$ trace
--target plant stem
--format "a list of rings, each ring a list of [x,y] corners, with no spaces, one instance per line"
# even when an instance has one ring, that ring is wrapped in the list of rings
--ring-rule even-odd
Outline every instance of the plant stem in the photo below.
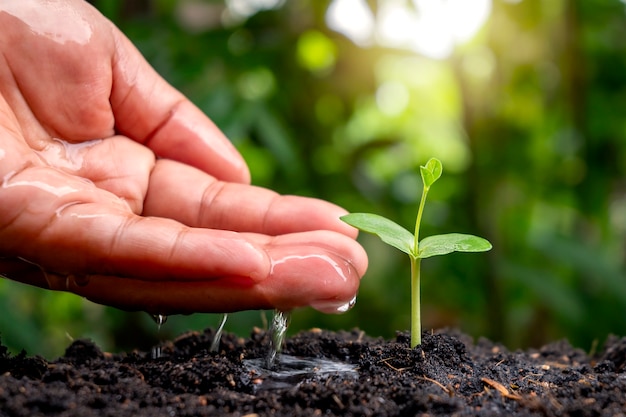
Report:
[[[411,348],[421,344],[421,311],[420,288],[420,274],[421,258],[419,258],[419,233],[422,216],[428,191],[430,187],[424,184],[415,224],[414,241],[413,254],[409,256],[411,260]]]
[[[411,348],[421,344],[421,318],[420,285],[420,268],[421,258],[411,256],[411,335]]]
[[[424,185],[417,215],[414,233],[414,255],[417,259],[419,252],[419,235],[421,220],[425,204],[427,194],[429,190],[429,186]]]

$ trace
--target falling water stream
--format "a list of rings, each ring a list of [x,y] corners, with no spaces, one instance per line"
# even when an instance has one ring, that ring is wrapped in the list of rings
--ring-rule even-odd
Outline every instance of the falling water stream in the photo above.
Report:
[[[167,317],[166,315],[158,314],[151,314],[151,316],[153,320],[157,325],[157,331],[160,332],[162,325],[167,321]],[[157,345],[153,347],[151,352],[151,356],[153,359],[157,359],[161,357],[162,355],[161,347]]]
[[[211,352],[218,352],[221,338],[223,332],[224,326],[227,320],[228,316],[228,314],[224,313],[221,318],[220,322],[213,338],[210,349]]]
[[[266,359],[266,368],[271,369],[274,367],[277,355],[281,352],[286,333],[290,321],[291,313],[278,310],[275,310],[269,331],[270,340],[268,353]]]
[[[228,317],[228,314],[224,313],[221,317],[220,322],[217,328],[210,347],[210,352],[218,352],[220,343],[224,327]],[[162,325],[166,322],[168,317],[166,315],[158,314],[149,314],[153,320],[157,325],[157,331],[160,332]],[[162,351],[160,346],[156,346],[152,348],[151,355],[152,358],[155,359],[162,357]]]

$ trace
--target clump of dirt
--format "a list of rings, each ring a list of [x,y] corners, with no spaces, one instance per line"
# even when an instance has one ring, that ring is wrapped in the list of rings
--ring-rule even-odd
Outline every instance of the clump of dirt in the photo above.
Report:
[[[286,339],[283,353],[301,368],[280,370],[263,369],[259,364],[267,354],[267,334],[257,328],[247,340],[228,333],[223,336],[219,352],[210,352],[213,329],[200,333],[188,333],[159,346],[161,356],[155,359],[155,352],[105,353],[89,341],[76,341],[69,346],[64,356],[52,362],[23,354],[12,356],[0,344],[0,416],[30,417],[39,416],[234,416],[405,416],[410,415],[507,416],[622,416],[626,407],[626,338],[610,337],[602,353],[592,357],[562,341],[534,350],[510,352],[502,346],[483,339],[474,342],[463,334],[449,330],[423,334],[423,345],[410,349],[408,333],[400,333],[393,341],[369,337],[360,331],[330,332],[315,329]]]

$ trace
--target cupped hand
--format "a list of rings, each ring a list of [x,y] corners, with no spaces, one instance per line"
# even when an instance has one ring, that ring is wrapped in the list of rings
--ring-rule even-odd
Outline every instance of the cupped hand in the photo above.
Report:
[[[102,304],[160,314],[231,311],[268,308],[290,309],[308,305],[330,312],[354,298],[368,262],[364,251],[355,241],[356,231],[338,220],[345,210],[321,200],[292,196],[281,196],[269,190],[249,185],[249,172],[242,158],[213,123],[153,70],[118,29],[84,1],[0,0],[0,167],[0,275],[53,290],[70,291]]]

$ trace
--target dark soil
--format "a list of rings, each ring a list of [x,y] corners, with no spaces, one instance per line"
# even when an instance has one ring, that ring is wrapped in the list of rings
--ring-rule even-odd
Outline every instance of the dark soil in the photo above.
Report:
[[[287,339],[283,353],[304,358],[321,358],[354,365],[354,371],[327,372],[323,362],[306,374],[285,379],[251,367],[249,359],[265,357],[268,345],[265,332],[255,330],[248,340],[225,334],[219,354],[210,352],[212,329],[201,333],[190,333],[161,345],[162,357],[153,360],[153,352],[134,352],[120,355],[105,353],[89,341],[75,341],[67,350],[64,356],[52,362],[22,354],[11,357],[0,344],[0,416],[168,416],[409,416],[432,415],[483,416],[623,416],[626,409],[626,338],[609,338],[602,353],[593,358],[562,341],[537,350],[514,352],[485,340],[474,343],[466,336],[453,332],[425,334],[421,347],[410,349],[408,335],[401,334],[391,341],[370,338],[359,331],[341,332],[309,331]]]

